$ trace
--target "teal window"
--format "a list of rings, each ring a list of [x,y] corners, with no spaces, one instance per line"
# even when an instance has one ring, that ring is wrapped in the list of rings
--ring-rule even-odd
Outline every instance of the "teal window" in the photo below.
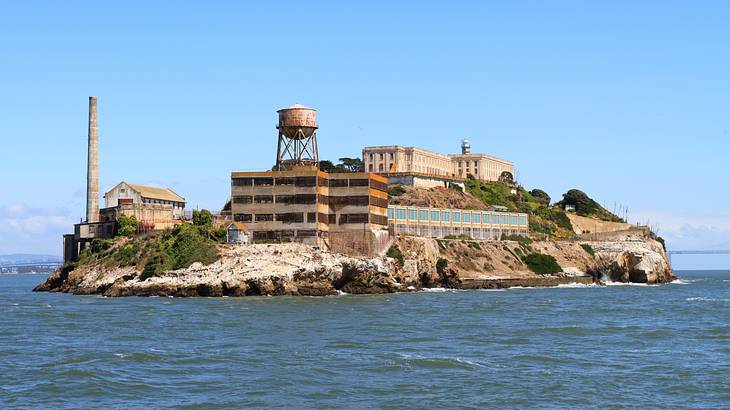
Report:
[[[527,224],[527,218],[524,216],[520,216],[519,221],[519,225],[522,226],[526,226]]]
[[[467,212],[464,212],[463,215],[463,222],[466,223],[471,223],[471,213]]]
[[[481,214],[477,213],[473,214],[474,223],[476,224],[480,224],[481,222]]]
[[[441,220],[444,222],[448,222],[450,221],[449,212],[443,211],[441,213]]]
[[[431,211],[431,221],[439,221],[439,212],[437,211]]]
[[[492,224],[498,225],[500,222],[500,216],[495,214],[492,214]]]
[[[453,223],[454,222],[460,222],[461,218],[461,213],[459,212],[452,212],[451,214]]]
[[[418,219],[422,221],[428,221],[428,211],[424,210],[420,210],[419,212]]]
[[[409,220],[417,220],[417,210],[409,210]]]
[[[516,216],[512,216],[511,219],[511,224],[514,225],[518,225],[518,217]]]
[[[404,209],[397,209],[396,212],[396,219],[405,220],[406,218],[406,210]]]
[[[394,211],[393,208],[388,208],[387,211],[387,216],[389,219],[393,219],[394,215]]]
[[[508,225],[509,223],[509,216],[507,215],[502,215],[501,219],[501,223],[504,225]]]

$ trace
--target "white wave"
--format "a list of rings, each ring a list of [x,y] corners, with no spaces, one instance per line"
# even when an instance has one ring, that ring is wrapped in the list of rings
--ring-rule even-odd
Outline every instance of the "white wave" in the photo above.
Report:
[[[336,290],[338,296],[348,295],[349,294],[345,292],[340,290]]]
[[[600,285],[594,284],[593,283],[589,284],[587,284],[574,282],[572,283],[564,284],[560,284],[555,287],[560,288],[591,288],[600,287]]]
[[[684,299],[687,301],[694,301],[715,302],[730,302],[730,298],[723,298],[719,299],[717,298],[697,297],[692,297]]]
[[[689,281],[681,279],[677,279],[669,283],[672,284],[680,284],[682,285],[689,284],[692,282],[690,281]]]
[[[638,286],[643,287],[654,286],[658,286],[660,285],[654,284],[641,283],[629,282],[628,283],[622,282],[615,282],[612,281],[608,282],[604,282],[605,286]]]
[[[115,353],[114,355],[117,357],[122,358],[126,358],[127,356],[126,354],[120,353]]]
[[[432,288],[423,288],[422,290],[425,292],[444,292],[448,291],[448,289],[441,287],[436,287]]]

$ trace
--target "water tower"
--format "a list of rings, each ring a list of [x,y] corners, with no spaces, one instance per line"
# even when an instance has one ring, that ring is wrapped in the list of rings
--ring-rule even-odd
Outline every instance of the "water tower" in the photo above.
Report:
[[[462,153],[463,155],[470,154],[470,151],[471,147],[469,142],[468,139],[463,139],[462,142],[461,147]]]
[[[299,104],[295,104],[286,108],[278,110],[279,120],[277,127],[278,131],[278,143],[276,167],[277,170],[288,169],[295,165],[318,166],[318,152],[316,131],[318,128],[316,121],[316,110]]]

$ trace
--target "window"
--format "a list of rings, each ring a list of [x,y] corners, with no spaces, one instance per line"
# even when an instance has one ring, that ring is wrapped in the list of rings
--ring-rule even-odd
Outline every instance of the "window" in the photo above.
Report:
[[[409,220],[417,220],[417,210],[409,210],[408,217]]]
[[[394,216],[394,212],[393,208],[388,208],[387,211],[387,215],[389,219],[392,219]]]
[[[253,183],[253,178],[233,178],[233,186],[251,186]]]
[[[382,153],[379,154],[379,159],[382,161],[384,158],[384,154]]]
[[[234,221],[243,222],[251,222],[252,220],[252,215],[250,214],[234,214]]]
[[[459,212],[452,212],[451,214],[453,223],[454,222],[460,222],[461,220],[461,213]]]
[[[285,223],[304,223],[304,213],[280,213],[275,215],[275,220]]]
[[[429,212],[425,210],[420,210],[419,213],[418,219],[422,221],[428,221]]]
[[[450,220],[450,216],[449,212],[445,211],[442,211],[441,214],[441,220],[444,222],[449,222]]]
[[[369,160],[372,161],[373,161],[374,157],[374,156],[371,152],[369,155]]]
[[[256,222],[273,221],[273,214],[256,214],[255,216],[255,220]]]
[[[329,186],[332,187],[347,187],[348,185],[348,180],[346,179],[331,179],[329,182]]]
[[[254,197],[254,203],[273,203],[273,196],[269,195],[258,195]]]
[[[369,164],[368,169],[369,172],[373,172],[373,164]]]
[[[518,217],[516,216],[512,216],[511,219],[511,224],[514,225],[518,225]]]
[[[478,224],[482,223],[481,222],[481,214],[477,213],[474,213],[473,215],[473,219],[474,219],[473,223]]]
[[[392,153],[389,154],[389,158],[392,162],[394,159],[394,154]]]
[[[270,178],[260,177],[262,178],[253,178],[253,184],[256,186],[269,186],[273,185],[273,178],[268,177]]]
[[[345,224],[364,223],[368,223],[368,214],[342,214],[339,218],[339,225]]]
[[[508,225],[509,223],[509,216],[507,215],[503,215],[501,221],[503,225]]]
[[[365,187],[369,186],[369,180],[367,179],[350,179],[348,184],[352,187]]]
[[[522,226],[526,226],[527,224],[527,218],[524,216],[520,216],[519,221],[519,225]]]
[[[464,212],[463,215],[463,222],[466,223],[471,223],[471,214],[468,212]]]
[[[396,212],[396,219],[405,220],[406,218],[406,210],[404,209],[397,209]]]
[[[379,164],[378,169],[379,172],[383,172],[384,168],[383,164],[381,164],[383,163]]]
[[[431,220],[436,222],[439,221],[439,212],[437,211],[431,211]]]
[[[304,176],[302,177],[295,177],[295,186],[302,187],[312,187],[316,186],[316,179],[318,179],[314,176]]]
[[[233,203],[236,204],[251,204],[253,201],[253,197],[251,196],[233,196]]]
[[[291,177],[284,177],[280,178],[276,178],[274,183],[278,186],[279,185],[294,185],[295,183],[295,178]]]
[[[495,214],[492,214],[492,224],[500,224],[500,216]]]
[[[307,222],[312,223],[318,222],[317,221],[317,214],[314,212],[311,212],[307,213]]]

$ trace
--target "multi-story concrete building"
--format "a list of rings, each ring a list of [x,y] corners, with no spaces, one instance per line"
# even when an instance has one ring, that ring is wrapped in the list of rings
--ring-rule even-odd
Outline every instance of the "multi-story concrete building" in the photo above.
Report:
[[[365,171],[381,173],[390,176],[417,175],[423,178],[461,180],[472,174],[477,179],[492,181],[498,181],[505,172],[509,174],[507,178],[512,179],[514,174],[514,164],[510,161],[484,154],[471,153],[469,142],[465,139],[462,143],[462,153],[446,155],[416,147],[388,146],[377,146],[365,147],[362,152]]]
[[[314,167],[300,166],[288,170],[261,172],[232,172],[232,200],[231,205],[234,221],[243,222],[251,232],[254,240],[287,240],[298,241],[337,251],[369,254],[387,241],[387,179],[372,173],[325,173]]]
[[[499,239],[503,235],[513,234],[524,235],[529,234],[528,215],[524,213],[500,212],[456,209],[448,209],[389,205],[388,210],[389,228],[396,234],[406,234],[425,237],[442,238],[449,235],[467,235],[474,239]]]

